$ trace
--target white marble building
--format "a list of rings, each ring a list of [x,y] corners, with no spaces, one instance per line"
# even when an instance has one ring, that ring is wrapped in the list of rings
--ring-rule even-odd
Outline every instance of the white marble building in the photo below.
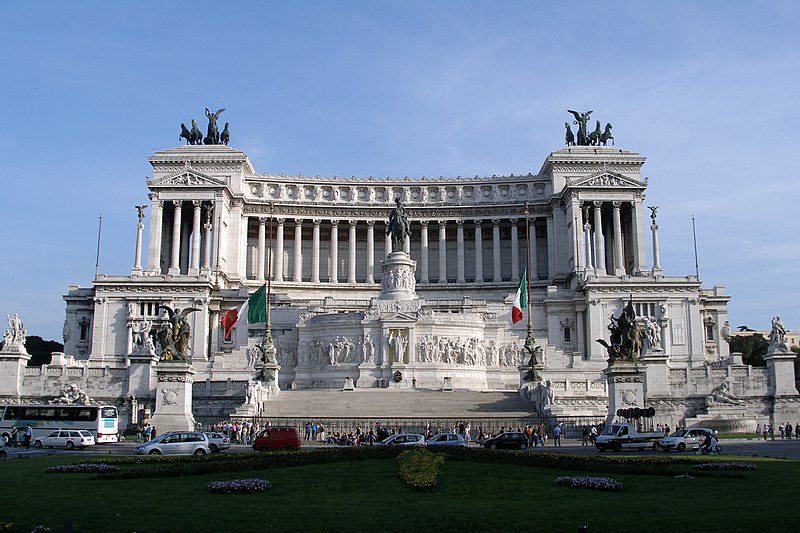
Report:
[[[225,146],[180,146],[149,157],[155,173],[147,183],[151,201],[147,215],[148,246],[143,250],[145,224],[138,224],[132,271],[127,275],[97,277],[92,288],[70,287],[66,299],[65,353],[75,358],[57,358],[64,371],[80,377],[93,398],[122,397],[136,409],[153,405],[156,360],[141,331],[152,331],[166,320],[158,305],[200,310],[189,315],[191,360],[195,368],[194,411],[201,414],[224,414],[243,402],[246,381],[254,375],[252,349],[264,333],[264,324],[239,325],[227,341],[219,322],[222,313],[238,306],[270,277],[273,335],[278,351],[280,389],[341,389],[347,377],[358,387],[413,387],[438,390],[447,376],[457,390],[517,390],[527,322],[510,323],[511,304],[522,273],[530,266],[534,334],[545,355],[545,376],[556,390],[552,414],[604,416],[607,408],[606,351],[595,339],[608,338],[608,321],[631,298],[643,326],[651,322],[650,342],[645,343],[647,403],[657,405],[672,425],[706,412],[705,397],[723,380],[735,394],[753,399],[748,416],[768,417],[776,399],[768,393],[771,370],[735,365],[723,336],[729,298],[720,285],[704,290],[695,276],[666,276],[659,259],[657,222],[644,205],[647,180],[640,179],[644,156],[614,147],[574,146],[551,152],[538,172],[521,176],[400,179],[306,177],[257,173],[244,152]],[[411,216],[411,235],[403,247],[413,261],[413,279],[402,280],[409,293],[401,299],[380,299],[382,286],[402,281],[383,279],[382,262],[392,250],[385,224],[398,196]],[[52,367],[24,369],[21,390],[44,395],[66,378]],[[99,372],[104,389],[93,391],[91,376]]]

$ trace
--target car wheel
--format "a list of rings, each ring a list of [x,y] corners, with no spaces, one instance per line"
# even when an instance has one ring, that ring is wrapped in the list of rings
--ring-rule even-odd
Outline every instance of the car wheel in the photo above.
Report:
[[[678,451],[682,452],[686,450],[686,444],[682,442],[678,444],[677,449]]]
[[[211,453],[218,453],[219,451],[219,449],[217,445],[212,443],[212,444],[209,445],[209,450],[210,448]]]
[[[526,443],[522,443],[520,446],[521,451],[522,450],[525,450],[527,448],[527,444]]]
[[[74,443],[71,441],[67,441],[65,445],[66,447],[66,449],[71,450],[74,448]]]
[[[496,445],[495,444],[491,444],[493,445],[490,445],[491,450],[492,449],[496,449]]]
[[[612,446],[612,450],[615,452],[619,452],[622,450],[622,446],[621,443],[614,443]]]
[[[9,445],[10,441],[10,436],[7,434],[3,434],[2,437],[5,446]]]
[[[161,455],[161,452],[157,449],[153,449],[147,454],[152,455]]]
[[[204,449],[200,448],[194,451],[194,455],[199,456],[201,456],[206,455],[206,451]]]
[[[34,447],[37,448],[42,448],[43,446],[41,441],[38,440],[34,442]]]

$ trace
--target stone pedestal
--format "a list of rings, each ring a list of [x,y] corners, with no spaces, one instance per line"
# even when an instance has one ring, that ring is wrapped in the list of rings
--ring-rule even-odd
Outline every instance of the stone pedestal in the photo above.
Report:
[[[132,396],[138,399],[150,398],[152,389],[156,383],[156,366],[160,357],[154,354],[131,354],[128,356],[129,364],[129,373],[128,388],[125,394],[127,396]]]
[[[266,398],[264,398],[265,401],[272,397],[276,397],[280,391],[278,383],[279,372],[281,368],[275,361],[269,361],[260,366],[261,380],[265,389]]]
[[[381,262],[383,274],[381,292],[379,296],[379,300],[412,300],[417,298],[415,291],[415,276],[416,262],[412,260],[407,253],[401,251],[397,251],[389,254],[387,258]]]
[[[662,351],[648,352],[642,356],[642,361],[647,367],[645,386],[645,391],[648,397],[666,397],[670,396],[669,376],[669,368],[667,365],[668,356]]]
[[[10,345],[0,350],[0,390],[3,394],[18,397],[21,395],[21,387],[26,367],[31,357],[26,351],[24,346]]]
[[[645,367],[644,363],[634,361],[630,362],[621,362],[617,361],[612,363],[603,371],[606,376],[608,384],[609,411],[606,420],[606,424],[613,423],[617,410],[637,407],[644,408],[645,402],[644,386],[645,382]]]
[[[795,385],[795,378],[794,363],[797,355],[790,351],[773,351],[767,353],[764,357],[768,369],[769,377],[768,394],[774,396],[798,395],[798,392]]]
[[[157,377],[155,413],[151,420],[151,424],[157,428],[158,433],[163,433],[169,431],[181,431],[194,430],[195,422],[192,412],[192,389],[193,375],[197,372],[190,364],[182,362],[161,362],[155,366]]]

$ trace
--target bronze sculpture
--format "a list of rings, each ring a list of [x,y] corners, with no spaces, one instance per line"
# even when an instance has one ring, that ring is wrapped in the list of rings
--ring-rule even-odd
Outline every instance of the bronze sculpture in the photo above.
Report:
[[[565,122],[566,133],[565,140],[567,146],[570,146],[575,145],[575,138],[573,133],[568,122]]]
[[[161,347],[160,361],[188,361],[188,343],[190,336],[190,328],[186,318],[190,313],[201,310],[197,308],[187,308],[182,310],[176,307],[174,310],[168,306],[160,305],[158,309],[166,309],[169,316],[168,321],[164,323],[157,333],[157,338]]]
[[[601,128],[600,120],[596,120],[596,126],[592,133],[588,133],[587,126],[589,118],[593,111],[589,110],[583,114],[573,110],[566,110],[575,117],[574,124],[578,125],[577,140],[572,132],[568,122],[565,122],[566,132],[566,142],[567,146],[573,145],[584,146],[606,146],[610,139],[614,145],[614,138],[611,131],[612,127],[611,123],[606,123],[605,129]]]
[[[207,145],[216,145],[220,143],[220,135],[217,126],[217,121],[221,113],[225,111],[225,108],[221,108],[214,113],[211,113],[209,109],[205,107],[205,113],[209,121],[206,138],[202,142]]]
[[[603,339],[597,339],[597,342],[606,347],[609,358],[607,362],[612,363],[617,360],[628,361],[635,361],[640,355],[642,348],[641,334],[637,322],[631,299],[627,305],[618,318],[611,316],[608,328],[610,332],[610,344]]]
[[[229,124],[227,121],[221,134],[220,135],[220,140],[223,144],[227,146],[228,145],[230,140]]]
[[[406,237],[410,234],[408,215],[405,209],[402,205],[399,196],[395,200],[396,206],[392,211],[389,218],[386,231],[386,235],[391,235],[392,241],[392,247],[393,251],[402,251]]]

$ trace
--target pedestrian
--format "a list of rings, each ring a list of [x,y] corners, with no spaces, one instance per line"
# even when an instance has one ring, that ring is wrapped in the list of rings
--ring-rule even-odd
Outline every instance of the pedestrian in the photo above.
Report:
[[[782,422],[779,426],[779,431],[781,440],[784,440],[785,438],[785,426]]]
[[[17,445],[18,447],[19,441],[19,434],[18,430],[16,426],[12,426],[10,438],[10,441],[16,449]]]
[[[136,432],[136,442],[137,444],[141,444],[143,439],[143,434],[141,425],[137,425]]]
[[[33,433],[31,427],[28,423],[25,428],[24,433],[24,444],[26,449],[29,449],[30,447],[31,442]]]
[[[149,442],[151,440],[152,434],[152,427],[150,424],[146,424],[145,428],[144,429],[144,436],[145,442]]]
[[[795,438],[799,440],[800,440],[800,422],[799,422],[795,424]]]
[[[582,431],[582,446],[586,446],[588,445],[589,437],[590,434],[587,426],[583,426]]]
[[[775,439],[775,433],[774,424],[770,424],[770,437],[773,442]]]
[[[304,439],[305,441],[309,441],[311,437],[311,422],[307,421],[305,424],[304,429]]]
[[[791,424],[792,423],[787,423],[785,429],[786,433],[786,437],[788,440],[792,440],[793,428]]]
[[[554,446],[560,447],[561,445],[561,437],[562,429],[561,424],[557,424],[559,425],[556,425],[553,431],[554,437]]]
[[[761,439],[761,427],[758,423],[755,432],[757,441]]]

